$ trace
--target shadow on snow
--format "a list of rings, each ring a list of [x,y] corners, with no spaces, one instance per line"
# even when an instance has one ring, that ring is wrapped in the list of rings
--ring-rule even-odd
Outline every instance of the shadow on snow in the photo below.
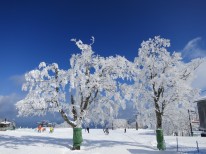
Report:
[[[49,137],[41,136],[24,136],[18,137],[5,135],[1,135],[0,138],[0,147],[1,147],[9,148],[18,149],[20,145],[31,146],[36,146],[40,143],[46,145],[67,147],[72,148],[68,145],[72,145],[72,139],[65,139]]]
[[[72,147],[73,143],[72,138],[64,139],[51,137],[39,136],[24,136],[18,137],[6,135],[1,135],[0,138],[0,147],[19,149],[19,147],[23,145],[28,146],[38,146],[39,142],[41,144],[50,146],[55,147],[65,147],[70,149]],[[160,153],[173,154],[177,152],[175,151],[170,151],[170,149],[167,149],[167,151],[158,151],[156,147],[147,146],[137,142],[120,141],[102,140],[92,140],[84,139],[83,143],[82,144],[83,149],[87,151],[93,149],[98,148],[102,148],[106,147],[107,148],[111,148],[116,146],[120,146],[124,145],[133,147],[135,148],[127,149],[131,154],[137,154],[135,153],[142,154],[153,154],[157,153],[162,154]],[[206,153],[206,149],[200,149],[200,153]],[[190,153],[189,151],[183,150],[182,153]],[[142,149],[137,149],[140,148]]]

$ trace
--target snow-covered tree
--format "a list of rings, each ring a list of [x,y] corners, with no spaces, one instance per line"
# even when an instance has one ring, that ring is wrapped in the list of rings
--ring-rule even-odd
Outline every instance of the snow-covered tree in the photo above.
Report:
[[[194,89],[191,87],[191,83],[194,76],[194,71],[199,65],[205,61],[205,59],[195,59],[188,63],[183,63],[180,53],[173,52],[173,53],[168,52],[166,48],[170,46],[170,41],[167,39],[161,38],[158,36],[147,41],[143,41],[139,50],[138,55],[135,59],[134,64],[136,66],[132,67],[137,71],[134,71],[133,78],[134,84],[124,84],[120,87],[124,90],[121,91],[125,94],[126,99],[130,99],[135,105],[138,111],[137,114],[138,121],[143,125],[147,124],[150,127],[156,127],[157,131],[157,139],[158,143],[157,145],[158,149],[163,150],[165,149],[164,139],[162,133],[163,128],[165,133],[169,133],[179,130],[188,132],[189,125],[187,113],[188,109],[192,108],[194,103],[192,103],[198,96],[199,92],[198,89]],[[169,123],[171,127],[167,127]]]
[[[125,119],[114,119],[112,125],[113,123],[113,127],[114,129],[119,128],[127,128],[128,126],[128,121]]]
[[[35,115],[44,115],[48,111],[60,113],[64,120],[74,128],[81,128],[84,119],[86,118],[95,122],[104,122],[105,120],[109,121],[113,116],[117,115],[120,106],[125,108],[125,100],[120,92],[120,87],[122,83],[118,81],[121,79],[130,79],[131,69],[130,69],[133,65],[123,57],[119,56],[113,56],[105,58],[95,54],[91,47],[93,43],[89,45],[84,43],[80,40],[72,39],[81,51],[81,53],[73,54],[70,60],[71,69],[65,70],[61,70],[56,63],[47,66],[45,62],[40,63],[39,68],[31,71],[25,74],[26,82],[23,86],[23,90],[28,92],[27,96],[16,104],[20,115],[24,116]],[[66,101],[66,93],[69,92],[70,98],[69,102]]]
[[[65,87],[68,83],[68,71],[63,70],[59,69],[58,64],[54,63],[50,65],[46,65],[46,63],[45,62],[41,62],[38,68],[29,72],[25,74],[25,78],[26,82],[23,84],[22,89],[24,91],[28,91],[28,93],[24,99],[16,103],[16,108],[17,106],[19,116],[45,115],[48,111],[54,112],[58,111],[66,106],[66,98]]]
[[[135,80],[134,89],[138,89],[139,95],[135,98],[137,104],[141,102],[141,109],[146,109],[144,115],[149,119],[153,118],[153,123],[155,120],[156,128],[158,129],[167,128],[167,125],[163,125],[163,121],[169,121],[174,124],[175,129],[181,129],[184,121],[187,120],[187,110],[191,108],[193,103],[191,103],[198,95],[198,90],[191,87],[191,82],[193,78],[194,70],[205,60],[201,59],[195,59],[189,63],[185,63],[182,61],[181,54],[175,52],[171,53],[166,50],[170,45],[170,41],[167,39],[161,38],[158,36],[142,43],[138,53],[138,56],[135,60],[136,68],[140,68],[140,72],[138,76]],[[182,120],[178,119],[181,115]]]

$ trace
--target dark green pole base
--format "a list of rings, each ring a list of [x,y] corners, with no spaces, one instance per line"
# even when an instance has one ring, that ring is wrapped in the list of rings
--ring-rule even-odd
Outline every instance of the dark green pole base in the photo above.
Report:
[[[164,140],[163,131],[162,129],[157,129],[156,132],[157,146],[158,149],[161,150],[166,150],[166,145]]]
[[[80,147],[83,140],[82,135],[82,128],[73,128],[73,146],[72,150],[80,150]]]
[[[73,147],[72,150],[80,150],[80,146],[76,146],[78,147]]]

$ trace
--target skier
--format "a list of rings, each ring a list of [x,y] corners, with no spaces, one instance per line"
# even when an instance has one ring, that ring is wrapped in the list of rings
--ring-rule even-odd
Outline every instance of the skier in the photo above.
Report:
[[[109,133],[109,129],[107,127],[104,131],[104,132],[107,136]]]
[[[38,132],[41,132],[42,126],[40,125],[42,124],[38,125]]]
[[[89,133],[89,127],[86,128],[88,133]]]
[[[53,127],[50,127],[50,133],[53,133],[54,129]]]

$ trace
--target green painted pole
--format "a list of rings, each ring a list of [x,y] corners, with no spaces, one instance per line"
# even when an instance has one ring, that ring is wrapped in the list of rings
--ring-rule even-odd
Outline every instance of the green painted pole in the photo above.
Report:
[[[80,147],[83,140],[82,135],[82,128],[73,128],[73,149],[76,150],[80,150]]]
[[[166,147],[163,134],[163,130],[161,129],[157,129],[156,132],[157,146],[158,149],[161,150],[166,150]]]

